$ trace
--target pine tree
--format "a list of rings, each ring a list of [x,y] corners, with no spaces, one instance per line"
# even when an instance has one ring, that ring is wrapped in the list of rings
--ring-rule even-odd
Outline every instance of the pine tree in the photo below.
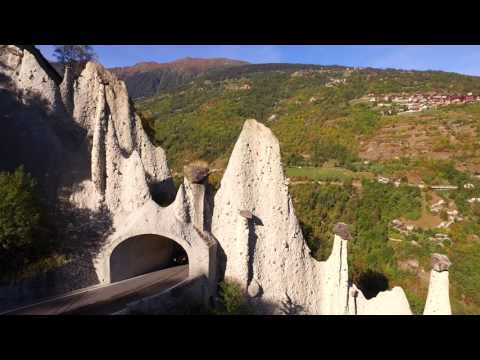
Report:
[[[56,58],[59,63],[63,65],[70,65],[73,63],[79,63],[97,59],[97,56],[93,49],[91,45],[55,45],[55,49],[53,54]]]

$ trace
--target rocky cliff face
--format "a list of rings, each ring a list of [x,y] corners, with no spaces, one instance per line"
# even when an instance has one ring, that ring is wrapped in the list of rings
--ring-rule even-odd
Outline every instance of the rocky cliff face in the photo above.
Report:
[[[88,62],[78,76],[74,76],[67,68],[63,82],[59,85],[49,75],[47,71],[30,51],[14,46],[1,46],[0,51],[1,69],[3,89],[10,92],[17,102],[25,104],[34,97],[38,102],[32,105],[42,119],[43,125],[57,133],[50,136],[49,142],[58,144],[64,154],[63,159],[56,164],[63,169],[62,185],[72,189],[71,199],[77,206],[97,209],[104,198],[109,209],[114,213],[121,210],[122,204],[130,204],[131,201],[122,202],[118,199],[128,197],[143,199],[150,188],[154,189],[163,186],[165,191],[171,192],[173,188],[168,188],[170,175],[163,149],[154,147],[143,130],[140,119],[134,113],[125,84],[97,63]],[[58,132],[59,127],[77,131],[77,143],[66,150],[69,140],[64,138]],[[137,170],[139,175],[131,177]],[[123,194],[117,193],[120,188]]]
[[[0,155],[2,159],[1,170],[11,170],[22,164],[39,179],[46,196],[57,210],[59,232],[70,244],[79,267],[74,283],[77,287],[96,282],[91,259],[101,246],[102,242],[124,218],[126,214],[140,207],[151,198],[151,193],[165,192],[170,197],[174,197],[174,188],[163,149],[154,147],[146,135],[129,99],[125,84],[98,64],[89,61],[77,74],[66,72],[62,83],[52,75],[54,71],[35,49],[24,46],[4,45],[0,47],[0,100],[2,123]]]
[[[348,270],[346,260],[346,241],[337,236],[331,257],[325,262],[319,262],[313,259],[304,240],[294,211],[281,164],[279,144],[269,129],[254,120],[247,120],[233,151],[219,189],[215,197],[215,204],[211,230],[221,246],[220,262],[221,266],[220,272],[225,278],[239,282],[247,291],[262,312],[288,312],[295,308],[298,313],[342,313],[346,312],[348,280],[345,275]],[[249,211],[252,215],[250,219],[241,215],[240,211]]]
[[[169,182],[170,174],[163,149],[154,147],[151,143],[143,130],[139,117],[134,113],[125,84],[98,64],[89,62],[76,80],[71,83],[71,88],[67,87],[63,88],[64,99],[70,91],[73,95],[73,107],[71,111],[73,119],[85,130],[91,155],[91,175],[86,184],[85,196],[90,196],[91,192],[87,189],[95,188],[95,194],[100,202],[104,200],[109,209],[114,213],[131,211],[136,207],[140,207],[149,196],[151,190],[163,190],[173,195],[174,190],[173,183]]]
[[[58,84],[49,75],[49,70],[39,63],[33,53],[18,47],[9,45],[1,45],[0,50],[0,115],[2,127],[0,134],[0,170],[6,170],[11,171],[23,164],[28,171],[36,177],[44,191],[44,196],[50,203],[55,201],[61,173],[60,165],[64,163],[65,153],[75,142],[76,136],[75,124],[66,124]]]
[[[2,80],[2,88],[8,86],[10,89],[15,88],[20,100],[25,101],[27,96],[32,95],[36,95],[40,96],[49,110],[53,111],[60,110],[62,106],[58,85],[51,75],[52,68],[48,68],[49,64],[41,64],[38,59],[39,55],[27,50],[25,47],[20,47],[9,45],[0,45],[0,73],[4,76]]]
[[[131,201],[141,202],[149,189],[173,192],[173,187],[168,182],[170,175],[163,149],[154,147],[143,130],[140,119],[135,115],[125,84],[98,64],[90,62],[75,76],[67,67],[63,82],[59,85],[50,75],[52,69],[47,69],[43,63],[26,48],[8,45],[0,48],[2,87],[5,93],[9,92],[12,98],[11,102],[17,105],[13,117],[17,118],[18,107],[22,105],[31,107],[37,113],[30,121],[33,125],[37,120],[45,127],[51,130],[52,134],[46,137],[45,151],[53,145],[58,148],[62,159],[55,164],[61,171],[62,185],[66,191],[71,190],[70,198],[77,206],[97,209],[104,198],[108,207],[113,213],[124,210],[131,210]],[[77,142],[73,144],[59,132],[59,127],[75,133]],[[132,181],[129,171],[140,171]],[[141,199],[122,202],[125,197]],[[16,162],[28,162],[27,156]],[[26,132],[31,128],[31,124],[25,124]],[[146,184],[139,186],[142,176]],[[138,202],[132,206],[141,206]],[[124,203],[127,209],[121,209]]]
[[[372,299],[367,299],[355,285],[350,285],[348,277],[347,244],[351,237],[345,224],[337,224],[332,252],[327,261],[319,262],[312,258],[302,235],[291,201],[282,168],[278,141],[269,129],[254,120],[247,120],[234,148],[219,189],[215,197],[212,225],[212,231],[220,246],[220,277],[239,283],[248,294],[251,301],[261,313],[378,315],[385,314],[412,315],[411,309],[403,289],[398,287],[380,293]],[[431,285],[431,292],[437,294],[437,287],[441,288],[442,303],[448,300],[448,284],[434,278]],[[427,301],[427,309],[439,308],[441,313],[449,313],[444,305],[432,305]],[[428,295],[436,299],[436,295]]]

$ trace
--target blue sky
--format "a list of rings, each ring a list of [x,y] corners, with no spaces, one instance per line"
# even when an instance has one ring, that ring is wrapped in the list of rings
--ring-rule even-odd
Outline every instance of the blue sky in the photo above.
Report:
[[[218,57],[224,57],[247,61],[253,63],[296,63],[351,66],[424,70],[440,70],[480,76],[480,45],[312,45],[93,45],[100,61],[105,67],[126,66],[145,61],[169,62],[186,56],[203,58]],[[53,45],[37,45],[44,55],[51,60]]]

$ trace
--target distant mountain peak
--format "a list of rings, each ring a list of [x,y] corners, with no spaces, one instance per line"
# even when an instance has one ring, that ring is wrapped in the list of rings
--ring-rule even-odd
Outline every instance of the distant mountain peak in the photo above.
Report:
[[[110,71],[126,82],[130,96],[133,98],[145,97],[154,95],[163,90],[170,90],[188,82],[199,76],[203,75],[210,70],[229,67],[233,67],[250,64],[248,62],[225,58],[196,58],[188,56],[186,57],[163,63],[151,61],[141,62],[131,66],[111,68]]]
[[[163,63],[152,61],[141,62],[131,66],[117,67],[109,69],[117,74],[131,74],[159,70],[170,69],[182,72],[186,72],[199,73],[215,67],[229,66],[244,65],[249,63],[244,61],[226,58],[196,58],[188,56],[186,57]]]

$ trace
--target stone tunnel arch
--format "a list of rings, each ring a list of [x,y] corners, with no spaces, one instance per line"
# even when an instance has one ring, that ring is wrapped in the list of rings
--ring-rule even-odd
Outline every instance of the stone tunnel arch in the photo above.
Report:
[[[174,266],[188,263],[188,255],[185,249],[175,241],[169,237],[155,234],[142,234],[127,238],[115,246],[109,256],[110,282],[115,282]]]
[[[111,257],[117,247],[132,238],[139,240],[137,236],[152,235],[170,239],[181,246],[188,256],[188,278],[205,277],[208,283],[209,291],[213,291],[216,285],[216,267],[217,241],[210,234],[199,229],[190,221],[184,219],[178,209],[179,205],[175,203],[165,208],[160,207],[154,201],[150,200],[128,218],[126,222],[120,224],[106,240],[101,249],[95,257],[93,262],[99,283],[107,284],[112,282],[111,273]],[[179,203],[184,206],[184,200],[180,199]],[[114,275],[114,279],[119,278]]]

